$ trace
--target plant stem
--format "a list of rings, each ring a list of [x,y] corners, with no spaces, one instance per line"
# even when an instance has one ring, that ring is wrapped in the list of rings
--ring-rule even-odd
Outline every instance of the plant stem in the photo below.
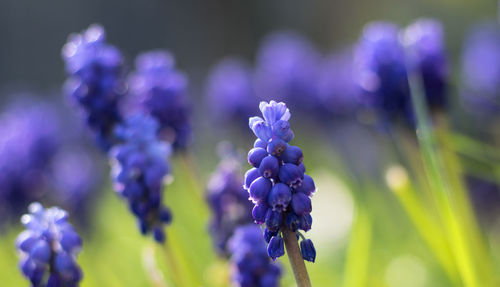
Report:
[[[372,237],[372,226],[369,213],[364,203],[360,202],[357,207],[355,219],[353,228],[351,232],[347,255],[346,264],[342,286],[348,287],[349,286],[367,286],[367,274],[370,256]]]
[[[175,256],[169,245],[169,241],[164,244],[160,246],[163,248],[163,254],[166,261],[166,264],[169,270],[171,277],[172,281],[174,282],[176,286],[188,286],[184,281],[177,265],[178,260],[173,256]]]
[[[156,287],[168,287],[167,282],[165,282],[164,276],[157,266],[155,255],[154,246],[148,246],[143,249],[142,258],[143,266],[148,277],[152,285]]]
[[[495,273],[492,267],[494,266],[490,256],[491,252],[487,245],[480,228],[473,208],[470,203],[470,198],[463,181],[464,172],[460,164],[457,156],[452,150],[452,140],[449,135],[449,125],[445,115],[439,113],[435,114],[436,122],[436,134],[443,160],[443,164],[447,172],[448,180],[453,191],[450,195],[457,208],[458,214],[462,225],[464,225],[467,232],[470,247],[476,261],[478,276],[486,282],[493,279]],[[492,282],[486,285],[494,285]]]
[[[457,266],[465,286],[475,287],[480,286],[478,277],[476,271],[476,267],[473,260],[473,254],[468,243],[467,232],[462,224],[458,215],[456,204],[453,199],[450,193],[452,192],[448,180],[445,176],[445,170],[442,163],[442,155],[438,154],[435,145],[435,139],[430,128],[429,115],[425,105],[423,93],[419,88],[416,78],[412,77],[410,81],[411,96],[413,105],[416,113],[418,129],[417,133],[422,152],[424,163],[431,185],[432,190],[437,204],[440,208],[441,217],[444,223],[448,236],[448,241],[455,258]]]
[[[454,286],[459,285],[457,278],[458,272],[449,247],[446,241],[444,234],[440,225],[428,211],[428,208],[419,198],[406,174],[397,174],[387,175],[387,182],[390,188],[399,200],[402,205],[421,236],[431,249],[438,260],[441,264],[451,280],[454,284]]]
[[[285,246],[295,279],[298,287],[312,287],[309,277],[305,264],[300,251],[297,239],[296,234],[287,228],[285,226],[283,233]]]

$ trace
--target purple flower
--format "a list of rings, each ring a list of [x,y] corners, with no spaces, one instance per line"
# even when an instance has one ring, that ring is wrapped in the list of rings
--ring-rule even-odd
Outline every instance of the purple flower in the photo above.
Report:
[[[170,154],[170,146],[157,139],[158,124],[154,119],[146,115],[138,114],[128,118],[124,124],[116,129],[116,133],[122,144],[114,146],[110,153],[112,160],[112,173],[115,191],[126,199],[130,209],[138,219],[141,231],[144,235],[152,231],[156,241],[163,242],[165,238],[163,224],[169,224],[171,220],[170,210],[162,204],[164,181],[168,168],[167,161]]]
[[[191,135],[190,110],[187,101],[187,88],[188,82],[186,76],[175,68],[175,61],[173,57],[169,52],[159,50],[140,54],[136,59],[135,71],[129,78],[129,82],[133,100],[139,102],[142,109],[147,113],[155,117],[160,125],[160,136],[173,144],[174,149],[182,149],[186,148],[190,141]]]
[[[306,39],[299,35],[289,31],[283,31],[274,33],[265,38],[257,54],[257,59],[255,75],[256,79],[256,89],[257,97],[263,100],[268,100],[275,99],[279,101],[286,101],[296,108],[309,109],[314,107],[314,100],[316,93],[316,80],[318,73],[319,55],[314,46]]]
[[[228,256],[227,242],[234,232],[237,227],[243,225],[253,222],[251,214],[252,204],[248,199],[248,194],[243,187],[242,176],[240,168],[240,162],[231,156],[226,156],[219,164],[216,170],[209,180],[207,188],[207,198],[212,214],[212,218],[210,222],[210,231],[217,250],[220,254]]]
[[[262,148],[258,147],[251,149],[248,154],[248,161],[252,166],[256,167],[260,166],[261,163],[264,158],[267,157],[268,154],[266,150]]]
[[[53,286],[77,286],[82,277],[82,272],[76,261],[76,256],[80,251],[82,244],[81,239],[75,230],[67,220],[68,216],[64,210],[54,207],[45,210],[42,205],[38,203],[32,203],[28,209],[30,213],[23,216],[20,220],[26,228],[17,238],[16,245],[21,257],[20,262],[20,267],[22,272],[31,282],[32,286],[36,287]]]
[[[268,204],[273,210],[278,211],[286,211],[287,208],[292,198],[292,194],[290,188],[286,185],[282,183],[276,183],[272,188],[269,194],[268,199]]]
[[[279,281],[281,277],[281,268],[276,264],[271,261],[267,254],[266,248],[266,244],[262,235],[262,232],[258,226],[252,225],[248,225],[237,228],[229,243],[229,249],[231,254],[232,274],[232,280],[236,286],[249,287],[275,287],[280,286]]]
[[[404,118],[411,120],[411,102],[407,70],[406,68],[404,51],[399,41],[399,29],[396,25],[386,22],[374,22],[366,25],[356,48],[355,55],[355,71],[358,84],[362,90],[362,101],[377,112],[380,118],[385,122],[389,122],[397,118]]]
[[[255,168],[248,170],[245,174],[245,183],[244,188],[247,189],[248,189],[253,181],[259,177],[260,177],[260,174],[257,168]]]
[[[268,195],[272,188],[272,181],[267,178],[263,176],[259,177],[253,181],[248,189],[249,197],[254,203],[265,203],[267,200]]]
[[[8,216],[13,213],[16,217],[21,211],[25,209],[28,203],[39,199],[46,193],[50,180],[50,175],[49,171],[50,163],[57,153],[61,145],[60,122],[55,108],[51,105],[27,99],[21,99],[9,104],[0,115],[0,218],[0,224],[8,220]]]
[[[271,139],[280,139],[288,143],[291,139],[289,135],[294,133],[288,128],[284,133],[280,126],[275,125],[275,123],[284,121],[287,122],[290,117],[290,113],[288,109],[284,103],[278,103],[274,101],[270,101],[269,103],[265,102],[261,102],[259,105],[259,108],[264,118],[258,117],[251,117],[249,120],[249,127],[259,139],[266,143],[267,147]]]
[[[314,246],[311,240],[310,239],[306,239],[301,241],[300,246],[302,257],[306,260],[312,262],[314,262],[316,257],[316,251]]]
[[[428,19],[421,19],[416,21],[405,29],[403,39],[408,56],[408,63],[409,69],[420,77],[425,93],[428,106],[432,109],[441,109],[445,108],[447,100],[446,96],[448,85],[448,70],[447,61],[444,44],[444,34],[442,24],[436,20]]]
[[[76,104],[81,106],[87,123],[92,130],[97,134],[97,139],[100,147],[107,151],[115,142],[113,135],[114,128],[121,120],[118,104],[125,90],[123,83],[123,61],[122,56],[118,49],[106,43],[106,37],[104,29],[98,25],[93,25],[80,34],[74,34],[70,36],[62,51],[62,56],[66,64],[66,71],[69,77],[65,85],[65,92],[73,99]]]
[[[255,104],[257,101],[254,90],[253,74],[250,66],[245,60],[235,57],[229,57],[221,60],[211,69],[206,86],[206,95],[211,115],[217,122],[224,123],[229,123],[235,121],[239,123],[245,123],[254,110]]]
[[[261,102],[260,107],[263,117],[253,117],[249,119],[249,126],[258,138],[248,156],[249,163],[254,167],[245,174],[245,187],[249,194],[250,199],[256,204],[252,211],[252,215],[256,223],[260,224],[264,223],[266,227],[265,238],[269,242],[268,253],[273,260],[284,254],[282,232],[283,228],[287,228],[298,234],[299,230],[307,231],[311,228],[312,222],[311,212],[312,208],[310,197],[315,191],[315,184],[311,177],[305,174],[305,168],[303,164],[303,154],[300,148],[287,144],[294,137],[288,122],[290,118],[290,113],[285,103],[270,102]],[[309,249],[303,252],[304,260],[310,260],[311,253]]]
[[[269,244],[267,250],[269,257],[271,257],[274,261],[279,257],[283,256],[285,254],[284,247],[284,242],[283,238],[279,235],[275,235],[277,236],[274,236],[270,239]]]
[[[259,166],[259,172],[262,177],[269,179],[273,179],[277,176],[280,169],[279,162],[278,158],[272,155],[267,155],[261,162]]]
[[[475,25],[468,34],[464,43],[462,59],[462,77],[463,89],[461,95],[464,107],[469,111],[479,115],[493,115],[497,113],[499,109],[500,89],[500,26],[492,21]]]
[[[317,80],[317,109],[323,112],[325,118],[331,118],[332,115],[338,118],[352,118],[359,105],[360,90],[354,79],[354,70],[353,63],[354,59],[352,51],[345,51],[340,53],[336,52],[330,54],[324,59],[320,67],[320,71]]]

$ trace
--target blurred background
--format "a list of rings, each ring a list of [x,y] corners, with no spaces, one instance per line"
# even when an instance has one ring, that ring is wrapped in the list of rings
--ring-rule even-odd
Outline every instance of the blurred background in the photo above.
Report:
[[[461,103],[463,54],[468,33],[475,24],[485,21],[498,21],[498,3],[494,1],[437,0],[324,1],[257,1],[77,0],[18,1],[0,0],[0,109],[1,115],[0,137],[14,138],[27,148],[22,151],[4,152],[0,157],[0,171],[10,171],[14,165],[24,172],[28,169],[15,157],[15,153],[38,153],[40,139],[47,145],[41,153],[51,157],[39,159],[36,169],[45,171],[30,178],[27,189],[37,191],[25,198],[12,194],[2,198],[0,205],[0,286],[29,286],[18,270],[14,239],[21,229],[18,219],[31,200],[39,200],[49,205],[58,204],[69,210],[70,218],[84,239],[83,250],[79,260],[85,275],[82,286],[160,286],[163,277],[167,283],[172,276],[161,255],[165,251],[137,232],[134,219],[119,198],[112,192],[108,161],[95,146],[93,137],[62,90],[66,77],[61,51],[69,34],[82,31],[95,22],[106,29],[107,42],[119,48],[124,56],[126,73],[134,70],[134,59],[140,52],[165,48],[175,56],[176,67],[189,78],[188,96],[192,111],[193,140],[188,149],[189,156],[177,155],[172,159],[173,181],[167,188],[166,201],[172,208],[175,218],[166,239],[189,276],[200,286],[229,286],[228,262],[216,255],[207,232],[211,210],[201,202],[196,202],[198,212],[190,212],[184,207],[203,196],[208,182],[218,163],[217,144],[228,140],[241,155],[242,173],[249,168],[245,158],[255,138],[243,119],[234,119],[228,127],[213,119],[215,106],[225,104],[210,99],[207,92],[212,68],[226,56],[240,56],[253,68],[258,60],[259,48],[270,33],[286,30],[303,35],[323,58],[335,51],[345,51],[357,43],[364,26],[371,21],[386,20],[403,27],[422,17],[435,18],[443,24],[450,79],[449,105],[445,114],[453,131],[448,134],[461,165],[459,174],[467,189],[486,247],[482,256],[492,257],[488,268],[499,274],[500,240],[498,215],[500,171],[498,115],[485,118],[469,113]],[[315,180],[318,191],[313,200],[314,228],[308,233],[315,243],[318,254],[318,262],[308,265],[314,286],[498,286],[498,275],[485,281],[493,285],[468,285],[462,282],[433,247],[424,223],[405,201],[390,191],[398,190],[408,173],[418,192],[426,174],[413,161],[420,156],[413,129],[400,128],[393,135],[396,140],[387,137],[361,113],[353,118],[328,114],[323,118],[315,119],[312,112],[297,104],[291,106],[291,125],[295,133],[294,144],[303,148],[308,172]],[[278,261],[285,267],[282,286],[293,286],[294,281],[285,256]],[[39,135],[30,132],[18,135],[23,126],[45,131]],[[255,108],[250,115],[257,115],[258,98],[251,100]],[[74,194],[80,194],[82,199],[74,203]],[[37,115],[40,106],[48,110]],[[70,170],[78,169],[78,178]]]
[[[254,58],[258,45],[267,34],[279,29],[291,29],[306,36],[322,51],[345,47],[357,41],[362,27],[368,22],[376,20],[389,20],[405,26],[416,18],[425,17],[437,18],[442,21],[446,32],[447,47],[453,64],[457,66],[465,31],[473,24],[483,19],[495,19],[497,15],[497,3],[493,1],[481,1],[474,3],[467,1],[395,1],[386,0],[375,3],[370,1],[310,1],[306,3],[301,1],[254,1],[250,2],[216,1],[209,3],[200,3],[192,1],[46,1],[41,3],[25,1],[1,1],[1,62],[0,79],[3,89],[19,86],[47,90],[57,90],[64,79],[64,71],[60,51],[70,33],[81,31],[92,23],[101,23],[107,30],[109,41],[120,48],[131,66],[134,58],[140,51],[162,48],[168,49],[176,55],[178,66],[189,74],[194,98],[201,97],[199,90],[209,67],[222,57],[235,54],[240,55],[250,60]]]

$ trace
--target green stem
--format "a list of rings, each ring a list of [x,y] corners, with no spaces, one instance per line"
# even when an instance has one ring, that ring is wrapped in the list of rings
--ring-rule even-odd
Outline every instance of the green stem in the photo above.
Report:
[[[180,270],[176,263],[180,261],[173,257],[176,257],[172,249],[171,251],[168,240],[166,243],[162,245],[163,249],[163,253],[167,267],[171,276],[172,281],[173,281],[175,286],[189,286],[184,280]]]
[[[412,102],[416,113],[418,125],[417,135],[422,148],[424,164],[430,181],[435,199],[440,209],[442,219],[446,227],[448,236],[448,240],[454,255],[461,276],[466,286],[480,286],[473,258],[467,238],[467,232],[464,228],[457,213],[456,203],[452,200],[450,185],[447,181],[445,175],[445,171],[443,167],[442,159],[435,149],[429,122],[429,116],[425,104],[424,95],[419,89],[419,83],[413,78],[410,84]]]
[[[165,281],[164,276],[157,266],[157,262],[155,257],[154,246],[146,246],[143,251],[143,266],[150,281],[153,286],[158,287],[168,287],[168,285]]]
[[[421,236],[438,260],[454,285],[459,285],[457,278],[457,272],[455,263],[449,247],[443,234],[440,224],[429,214],[428,209],[422,202],[417,195],[406,173],[402,167],[393,167],[386,173],[386,179],[390,188],[397,197]]]
[[[297,239],[296,234],[287,228],[285,228],[283,232],[284,240],[285,245],[287,253],[292,269],[298,287],[312,287],[306,267],[299,248]]]
[[[452,134],[451,133],[447,135],[450,139],[450,147],[455,151],[459,153],[489,164],[496,164],[500,163],[500,153],[496,147],[487,144],[476,140],[468,136],[456,133]]]
[[[367,286],[367,272],[370,256],[370,251],[372,239],[372,225],[369,214],[360,203],[357,209],[353,230],[351,232],[349,247],[347,253],[345,272],[343,282],[343,286],[347,287],[352,286]]]
[[[453,191],[451,197],[456,206],[460,220],[466,228],[469,241],[470,248],[475,255],[476,262],[478,272],[484,283],[488,282],[488,280],[492,280],[494,272],[492,269],[493,264],[490,256],[490,252],[487,247],[472,206],[471,207],[469,195],[463,182],[463,171],[456,155],[452,150],[452,140],[449,136],[449,125],[443,114],[436,114],[436,132],[441,154],[443,159],[443,164],[447,173],[448,180]]]

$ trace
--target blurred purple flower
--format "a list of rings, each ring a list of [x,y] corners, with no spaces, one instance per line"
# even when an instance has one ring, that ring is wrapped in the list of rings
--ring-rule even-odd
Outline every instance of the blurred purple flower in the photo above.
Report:
[[[207,187],[207,200],[212,212],[212,218],[210,222],[210,230],[213,240],[218,252],[224,256],[228,255],[227,242],[234,232],[237,227],[243,225],[254,222],[251,213],[253,205],[248,198],[248,193],[243,187],[241,164],[234,154],[224,154],[216,170],[210,178]]]
[[[172,55],[166,51],[158,50],[140,54],[136,59],[136,71],[129,76],[129,81],[133,102],[137,101],[142,109],[157,119],[160,125],[160,136],[173,144],[174,149],[185,149],[189,143],[191,138],[190,108],[188,103],[187,94],[188,81],[185,75],[177,70],[175,66],[175,61]]]
[[[362,101],[377,112],[382,122],[387,123],[399,117],[411,120],[411,102],[407,70],[406,68],[404,51],[402,46],[399,41],[399,28],[394,24],[387,22],[373,22],[366,25],[356,48],[355,57],[356,68],[355,72],[357,81],[363,92],[362,97]]]
[[[113,131],[116,124],[121,121],[121,117],[118,106],[125,89],[122,81],[123,61],[121,54],[115,47],[107,44],[104,29],[98,25],[93,25],[80,34],[71,34],[63,48],[62,56],[66,64],[66,71],[69,77],[64,87],[65,91],[76,103],[82,107],[87,123],[97,135],[97,139],[100,147],[107,151],[115,141],[113,137]]]
[[[1,133],[0,142],[0,215],[1,221],[7,220],[9,214],[16,214],[25,208],[29,202],[40,199],[47,189],[49,164],[61,145],[60,126],[56,111],[51,105],[27,99],[22,99],[8,105],[0,116],[0,129]]]
[[[336,52],[332,53],[325,58],[321,64],[317,82],[318,87],[317,100],[317,109],[323,111],[325,116],[330,119],[332,115],[341,118],[349,117],[353,117],[359,104],[359,97],[360,91],[354,80],[353,56],[351,51],[345,51],[340,53]]]
[[[266,252],[266,244],[262,236],[262,231],[258,226],[252,225],[248,225],[237,228],[229,242],[229,249],[231,254],[232,274],[232,279],[235,286],[248,287],[275,287],[280,286],[281,268],[276,264],[271,261]]]
[[[403,36],[403,41],[407,49],[409,70],[419,75],[422,82],[425,93],[428,106],[432,109],[441,109],[445,108],[447,100],[446,96],[448,85],[448,69],[447,60],[444,43],[444,34],[442,24],[436,20],[428,19],[419,19],[405,29]]]
[[[235,121],[246,125],[248,118],[255,109],[257,102],[254,89],[253,71],[250,66],[245,60],[235,57],[227,57],[218,62],[211,70],[206,85],[206,96],[212,118],[219,123],[226,123]]]
[[[461,96],[464,107],[469,111],[481,115],[492,115],[498,112],[499,108],[500,92],[500,27],[498,23],[490,22],[475,25],[469,32],[464,43],[462,59],[462,78],[463,88]]]
[[[257,97],[261,100],[270,100],[285,101],[298,110],[302,111],[313,108],[316,96],[316,79],[318,75],[318,65],[320,60],[320,56],[314,46],[303,37],[293,32],[287,31],[277,32],[266,37],[258,50],[255,74],[256,84],[256,91]]]

